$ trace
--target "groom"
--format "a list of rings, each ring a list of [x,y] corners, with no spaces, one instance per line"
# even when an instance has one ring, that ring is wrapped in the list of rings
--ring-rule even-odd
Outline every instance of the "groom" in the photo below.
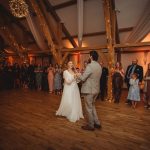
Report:
[[[84,130],[87,130],[94,131],[95,127],[96,128],[100,129],[101,127],[100,121],[99,121],[95,107],[95,101],[98,95],[100,87],[99,86],[100,79],[102,71],[102,69],[98,62],[98,53],[95,51],[91,51],[90,54],[90,58],[89,58],[91,63],[88,64],[83,75],[77,75],[79,80],[81,80],[83,82],[81,90],[81,93],[84,95],[85,103],[86,110],[88,114],[88,124],[86,126],[82,126],[83,131]]]

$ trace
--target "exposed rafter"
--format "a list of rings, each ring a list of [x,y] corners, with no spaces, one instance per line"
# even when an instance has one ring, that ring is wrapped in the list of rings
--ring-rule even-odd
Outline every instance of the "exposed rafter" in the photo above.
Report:
[[[53,7],[55,10],[60,9],[71,6],[77,4],[77,0],[71,0],[66,2],[53,6]],[[86,1],[88,0],[83,0]]]
[[[83,37],[88,37],[97,36],[101,36],[106,35],[106,31],[103,31],[99,32],[87,33],[83,34]],[[128,32],[132,31],[133,29],[133,27],[126,27],[128,28],[123,28],[119,29],[119,33]],[[73,38],[77,38],[77,35],[72,35]],[[67,37],[63,37],[63,39],[67,39]]]
[[[59,16],[57,14],[55,10],[51,4],[48,0],[43,0],[43,2],[48,12],[50,12],[53,17],[54,18],[56,22],[61,22],[61,20]],[[78,47],[76,43],[72,37],[67,29],[63,23],[62,26],[62,30],[66,37],[68,38],[71,43],[73,47]]]
[[[131,43],[119,44],[115,44],[114,47],[117,48],[123,48],[136,47],[143,47],[150,46],[150,42],[140,42],[138,43]]]
[[[62,49],[62,52],[78,52],[83,51],[96,50],[106,49],[107,47],[107,45],[100,45],[102,46],[90,47],[85,47],[71,48],[66,48]]]

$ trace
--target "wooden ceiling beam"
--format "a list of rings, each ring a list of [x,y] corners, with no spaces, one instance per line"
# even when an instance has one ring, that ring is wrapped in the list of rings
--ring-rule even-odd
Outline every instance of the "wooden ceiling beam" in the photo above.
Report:
[[[150,42],[140,42],[138,43],[130,43],[120,44],[116,44],[115,43],[114,48],[123,48],[136,47],[143,47],[150,46]]]
[[[56,10],[60,9],[71,6],[77,4],[77,0],[71,0],[57,5],[55,5],[52,7]],[[88,0],[83,0],[86,1]]]
[[[88,37],[97,36],[106,35],[106,31],[103,31],[99,32],[87,33],[83,34],[83,37]],[[132,31],[133,29],[133,27],[129,27],[125,28],[121,28],[119,29],[119,33],[128,32]],[[77,38],[77,35],[72,35],[73,38]],[[67,37],[63,37],[63,39],[67,39]]]
[[[60,51],[64,52],[79,52],[93,50],[100,50],[105,49],[108,47],[105,45],[100,45],[102,46],[92,47],[85,47],[71,48],[65,48]]]
[[[61,20],[59,16],[57,14],[55,10],[51,4],[48,0],[43,0],[43,2],[48,12],[50,12],[53,17],[54,18],[56,22],[61,22]],[[63,23],[62,26],[62,30],[66,37],[68,38],[71,43],[73,47],[78,47],[76,43],[72,37],[67,29]]]

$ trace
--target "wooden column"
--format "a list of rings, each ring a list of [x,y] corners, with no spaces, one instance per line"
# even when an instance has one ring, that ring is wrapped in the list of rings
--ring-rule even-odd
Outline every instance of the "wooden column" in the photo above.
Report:
[[[115,0],[110,0],[110,11],[111,17],[112,27],[112,31],[113,45],[116,44],[120,44],[119,30],[118,27],[117,17],[116,13],[117,13],[115,6]],[[117,54],[117,61],[120,62],[121,62],[121,48],[114,48],[114,49]]]
[[[107,100],[109,100],[111,102],[113,100],[112,85],[112,77],[111,73],[114,66],[115,58],[115,54],[113,45],[114,37],[113,25],[112,25],[114,21],[114,17],[112,17],[112,9],[111,0],[103,0],[103,5],[105,18],[106,34],[107,40],[108,56],[108,62],[109,60],[108,65],[109,72],[108,81],[108,95]]]

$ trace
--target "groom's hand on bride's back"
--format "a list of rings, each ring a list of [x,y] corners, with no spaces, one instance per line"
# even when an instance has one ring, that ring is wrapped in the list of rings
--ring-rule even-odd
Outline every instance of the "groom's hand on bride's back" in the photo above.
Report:
[[[78,73],[76,74],[78,78],[79,77],[81,76],[81,73]]]

